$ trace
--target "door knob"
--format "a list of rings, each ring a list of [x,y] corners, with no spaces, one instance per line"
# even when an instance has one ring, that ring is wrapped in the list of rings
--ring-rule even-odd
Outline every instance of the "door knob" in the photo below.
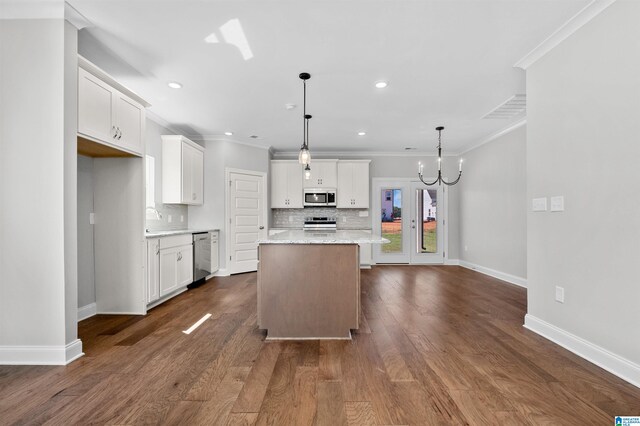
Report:
[[[411,228],[414,229],[417,227],[414,225],[412,225]]]
[[[264,226],[260,226],[259,229],[262,230],[264,229]]]

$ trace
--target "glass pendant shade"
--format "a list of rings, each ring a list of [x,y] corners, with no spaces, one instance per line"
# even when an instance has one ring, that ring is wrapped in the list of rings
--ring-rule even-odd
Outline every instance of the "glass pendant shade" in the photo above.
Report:
[[[300,164],[306,165],[310,164],[311,158],[310,152],[306,146],[304,144],[299,153],[299,157],[298,159]]]

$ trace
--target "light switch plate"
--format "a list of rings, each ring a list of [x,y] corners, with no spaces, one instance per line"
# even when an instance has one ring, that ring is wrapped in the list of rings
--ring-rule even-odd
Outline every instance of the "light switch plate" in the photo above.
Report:
[[[348,217],[344,216],[343,216],[342,220],[343,218],[343,223],[346,223],[347,222],[347,218]]]
[[[172,215],[168,215],[167,219],[169,224],[170,223],[172,222]]]
[[[555,297],[556,301],[560,303],[564,303],[564,288],[562,287],[556,286],[555,289],[556,293]]]
[[[359,211],[359,217],[368,217],[369,215],[369,211],[367,210],[361,210],[363,211]]]
[[[550,198],[550,211],[553,212],[559,212],[564,211],[564,197],[562,196],[555,196]]]
[[[535,212],[546,211],[547,209],[547,198],[545,197],[543,198],[536,198],[532,200],[532,210]]]
[[[95,223],[95,213],[91,212],[93,213],[89,213],[89,223],[90,225],[94,225]]]
[[[181,215],[180,217],[180,221],[183,222],[184,222],[184,215]]]

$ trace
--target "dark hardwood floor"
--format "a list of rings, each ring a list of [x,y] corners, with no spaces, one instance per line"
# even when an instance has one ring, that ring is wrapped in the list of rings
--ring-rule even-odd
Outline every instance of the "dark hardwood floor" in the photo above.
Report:
[[[362,325],[352,341],[317,341],[264,343],[264,333],[256,329],[256,273],[214,279],[152,310],[147,316],[96,316],[80,323],[79,330],[86,356],[65,367],[29,366],[0,366],[0,424],[259,424],[292,425],[520,424],[612,425],[614,415],[640,415],[640,390],[522,327],[526,306],[525,290],[459,267],[380,266],[362,273]],[[190,335],[181,333],[208,312],[214,315]]]

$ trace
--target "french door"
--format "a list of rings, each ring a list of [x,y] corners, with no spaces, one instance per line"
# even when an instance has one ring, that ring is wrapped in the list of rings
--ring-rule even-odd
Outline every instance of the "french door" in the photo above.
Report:
[[[418,181],[408,180],[394,180],[374,179],[373,189],[374,229],[381,235],[389,240],[390,244],[374,245],[374,262],[380,263],[433,264],[440,264],[444,263],[446,241],[445,222],[445,212],[446,204],[444,187],[440,186],[428,187]]]

